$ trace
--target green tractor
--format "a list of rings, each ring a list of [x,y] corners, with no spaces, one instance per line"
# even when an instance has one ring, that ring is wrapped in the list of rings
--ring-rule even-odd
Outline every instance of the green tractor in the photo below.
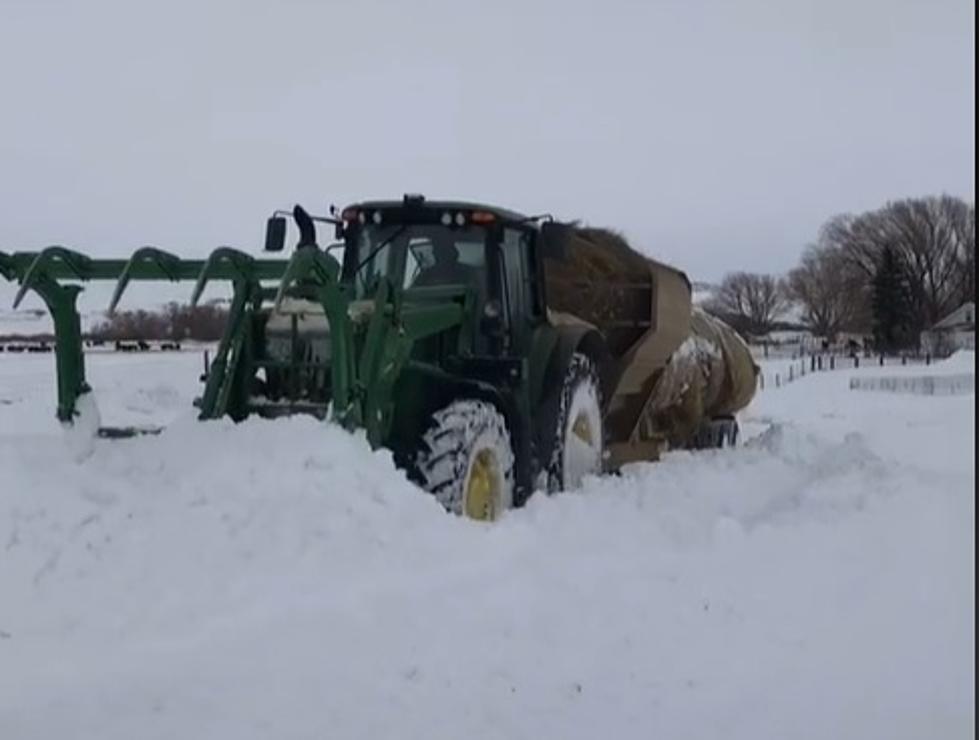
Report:
[[[657,379],[691,331],[690,285],[683,273],[634,253],[622,242],[554,221],[475,203],[435,201],[406,195],[402,200],[359,202],[328,218],[311,216],[300,207],[271,216],[266,231],[266,252],[282,253],[291,218],[300,237],[289,259],[259,258],[224,247],[204,261],[184,260],[155,248],[141,248],[128,260],[95,260],[59,246],[34,253],[0,254],[0,274],[20,283],[17,302],[32,289],[46,302],[55,323],[59,419],[72,423],[80,396],[88,392],[76,299],[81,288],[73,281],[117,279],[111,310],[131,280],[197,280],[191,301],[196,303],[209,279],[230,280],[233,290],[229,320],[197,403],[201,419],[310,414],[365,432],[371,446],[390,448],[399,467],[452,512],[487,521],[524,502],[536,490],[557,491],[577,487],[584,478],[636,460],[655,459],[665,440],[651,405]],[[322,247],[317,240],[315,222],[326,223],[336,242]]]

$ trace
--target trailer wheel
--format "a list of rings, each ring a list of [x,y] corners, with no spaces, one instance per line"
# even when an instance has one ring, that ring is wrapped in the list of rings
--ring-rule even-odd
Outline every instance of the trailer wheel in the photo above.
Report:
[[[605,437],[598,372],[594,362],[585,354],[574,353],[564,377],[555,427],[555,443],[549,470],[548,488],[552,492],[577,488],[586,476],[602,473],[605,447]]]
[[[726,449],[737,445],[739,431],[737,422],[734,418],[726,417],[715,419],[710,423],[713,429],[712,442],[709,446],[719,449]]]
[[[703,423],[694,437],[690,449],[723,449],[737,446],[739,435],[739,426],[736,420],[730,417],[719,417]]]
[[[503,511],[514,506],[514,460],[509,433],[504,418],[491,403],[475,400],[459,400],[451,403],[433,415],[433,424],[423,436],[421,450],[416,460],[416,469],[423,486],[450,512],[478,520],[491,521],[500,517]]]
[[[738,445],[739,437],[739,426],[736,420],[732,420],[729,425],[725,439],[722,445],[724,447],[735,447]]]

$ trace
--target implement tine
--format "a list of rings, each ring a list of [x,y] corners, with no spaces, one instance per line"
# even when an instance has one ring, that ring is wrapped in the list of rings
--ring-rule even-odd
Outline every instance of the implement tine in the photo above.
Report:
[[[306,275],[310,270],[309,259],[306,255],[305,250],[297,250],[290,258],[276,293],[273,305],[276,312],[280,309],[282,301],[286,292],[293,282],[302,276]]]
[[[316,284],[325,285],[332,281],[336,281],[340,270],[340,265],[334,257],[316,249],[298,249],[293,254],[282,277],[275,297],[274,306],[278,310],[288,289],[295,283],[304,278],[313,278]]]
[[[15,297],[13,307],[17,308],[26,294],[44,274],[45,269],[48,265],[59,262],[65,265],[74,276],[83,281],[88,281],[90,274],[89,266],[91,261],[87,256],[61,246],[50,246],[38,253],[21,278],[21,285]]]
[[[253,280],[255,276],[255,258],[248,254],[230,247],[219,247],[209,255],[197,278],[190,302],[191,306],[196,306],[215,267],[222,262],[232,267],[235,282]]]
[[[120,274],[115,287],[107,312],[109,315],[113,314],[124,292],[130,281],[134,267],[142,263],[151,263],[158,267],[165,277],[171,281],[176,281],[180,279],[177,269],[181,261],[178,257],[170,253],[151,246],[144,246],[134,252]]]

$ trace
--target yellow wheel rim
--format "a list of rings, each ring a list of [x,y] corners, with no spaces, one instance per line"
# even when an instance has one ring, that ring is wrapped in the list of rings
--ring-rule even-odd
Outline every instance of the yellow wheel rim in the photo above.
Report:
[[[572,433],[576,436],[583,442],[592,447],[594,443],[594,437],[591,425],[588,418],[585,414],[580,414],[576,419],[572,427]]]
[[[498,467],[495,456],[491,450],[483,450],[478,452],[471,466],[465,490],[465,514],[470,518],[483,521],[489,521],[495,519],[497,515],[497,504],[500,493],[500,481]]]

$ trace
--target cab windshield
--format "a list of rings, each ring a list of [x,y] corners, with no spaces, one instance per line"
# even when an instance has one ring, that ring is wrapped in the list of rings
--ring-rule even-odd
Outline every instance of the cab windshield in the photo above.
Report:
[[[369,224],[359,227],[351,236],[350,244],[356,256],[354,279],[356,297],[363,298],[371,294],[379,279],[386,278],[405,289],[446,285],[464,285],[473,287],[482,294],[485,281],[486,230],[480,226],[457,228],[436,224],[396,224]]]

